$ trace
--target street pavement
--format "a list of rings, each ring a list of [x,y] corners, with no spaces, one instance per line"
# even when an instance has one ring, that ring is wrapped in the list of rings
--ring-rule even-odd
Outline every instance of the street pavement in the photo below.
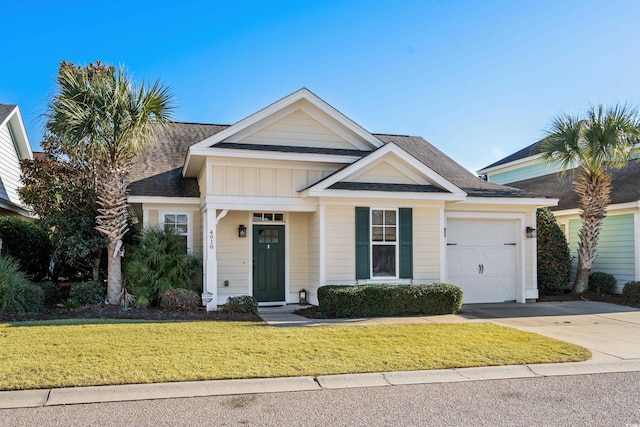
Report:
[[[265,379],[228,380],[132,385],[64,388],[0,392],[0,409],[162,399],[213,396],[242,395],[347,389],[356,388],[402,386],[421,384],[448,383],[494,380],[530,379],[607,373],[640,372],[640,310],[599,302],[575,301],[576,302],[521,304],[485,304],[464,306],[458,315],[360,319],[311,320],[291,314],[296,307],[261,308],[260,314],[267,323],[279,327],[319,326],[324,324],[361,325],[414,323],[440,323],[488,321],[541,334],[583,346],[591,351],[594,356],[590,361],[576,363],[523,365],[401,372]]]

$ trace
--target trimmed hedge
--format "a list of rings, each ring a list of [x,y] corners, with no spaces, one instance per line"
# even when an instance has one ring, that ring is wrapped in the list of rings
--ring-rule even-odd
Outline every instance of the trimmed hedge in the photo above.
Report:
[[[106,287],[104,284],[94,281],[85,281],[72,284],[70,291],[70,297],[80,305],[92,305],[104,303],[106,292]]]
[[[258,303],[257,299],[252,296],[237,296],[235,297],[229,297],[226,303],[222,306],[221,311],[228,313],[243,313],[258,314]]]
[[[551,210],[547,208],[541,208],[537,210],[537,284],[539,290],[542,295],[551,295],[561,293],[561,290],[569,284],[572,262],[567,241],[564,234]]]
[[[35,224],[21,219],[17,217],[0,217],[0,236],[3,240],[2,253],[10,255],[17,259],[20,265],[20,269],[26,273],[26,275],[36,280],[40,280],[46,277],[49,269],[51,249],[51,244],[47,233]]]
[[[632,281],[625,284],[622,292],[622,296],[626,302],[634,304],[640,304],[640,281]]]
[[[332,285],[320,287],[318,291],[319,308],[323,315],[336,318],[353,317],[384,316],[430,314],[449,314],[457,312],[462,304],[463,294],[460,288],[450,284],[437,283],[425,285],[392,285],[384,284],[351,286],[347,285]]]
[[[607,273],[601,272],[592,272],[589,277],[588,289],[595,292],[600,293],[598,294],[613,295],[616,289],[617,281],[613,275]]]

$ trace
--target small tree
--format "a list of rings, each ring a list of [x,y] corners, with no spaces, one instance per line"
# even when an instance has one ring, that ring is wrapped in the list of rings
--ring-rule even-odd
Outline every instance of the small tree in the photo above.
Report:
[[[537,273],[538,289],[544,294],[551,294],[568,285],[570,280],[571,266],[571,257],[567,241],[564,234],[551,210],[547,208],[541,208],[537,210]]]
[[[160,294],[167,289],[178,288],[191,288],[195,277],[201,272],[201,264],[198,259],[186,253],[186,249],[180,237],[172,231],[166,231],[160,228],[152,227],[143,230],[139,236],[138,243],[130,248],[127,252],[127,259],[125,265],[125,272],[128,282],[132,285],[134,294],[148,298],[152,303],[157,303]]]
[[[62,151],[60,138],[49,129],[45,135],[42,145],[45,154],[43,158],[21,161],[23,186],[19,191],[22,199],[39,218],[38,224],[49,233],[53,248],[54,276],[60,274],[80,279],[92,278],[98,281],[101,256],[107,241],[96,229],[95,178],[91,165],[79,159],[68,158]]]
[[[110,304],[119,304],[122,285],[121,280],[121,264],[123,239],[128,230],[127,188],[129,183],[129,170],[135,158],[169,119],[173,107],[168,89],[158,82],[149,86],[143,83],[138,86],[132,81],[124,69],[97,63],[84,67],[63,61],[59,69],[56,91],[48,107],[47,118],[51,130],[62,139],[65,154],[71,159],[83,159],[93,166],[96,178],[95,183],[97,204],[96,229],[108,239],[108,279],[107,298]]]
[[[0,237],[2,240],[2,253],[7,254],[15,258],[19,264],[22,271],[36,280],[40,280],[46,277],[49,269],[51,246],[47,233],[35,224],[15,217],[0,217]]]
[[[591,107],[585,116],[572,116],[564,114],[555,119],[541,147],[544,159],[552,163],[558,164],[565,170],[576,168],[575,191],[579,197],[579,206],[582,223],[579,233],[577,272],[573,289],[577,293],[583,293],[588,287],[590,270],[596,257],[596,249],[602,223],[609,203],[612,184],[608,167],[623,167],[628,162],[634,144],[638,142],[640,135],[640,118],[635,108],[631,108],[626,105],[616,105],[607,109],[603,106]]]

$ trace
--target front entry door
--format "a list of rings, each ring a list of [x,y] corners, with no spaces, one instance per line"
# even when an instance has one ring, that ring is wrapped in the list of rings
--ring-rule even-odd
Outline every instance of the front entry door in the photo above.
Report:
[[[278,225],[254,225],[253,230],[253,296],[260,302],[264,302],[285,301],[285,249],[284,226]]]

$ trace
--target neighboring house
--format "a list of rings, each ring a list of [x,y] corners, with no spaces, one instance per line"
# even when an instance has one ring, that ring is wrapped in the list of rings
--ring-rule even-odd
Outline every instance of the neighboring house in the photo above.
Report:
[[[18,190],[22,185],[20,179],[21,174],[20,159],[31,159],[33,156],[20,111],[17,105],[0,104],[0,215],[16,215],[30,217],[28,210],[22,203],[18,194]]]
[[[610,169],[612,177],[612,194],[607,216],[603,221],[597,248],[597,257],[592,267],[592,271],[599,271],[612,274],[617,278],[619,292],[627,281],[640,280],[640,159],[638,154],[624,169]],[[562,169],[556,165],[550,165],[541,160],[540,141],[539,141],[477,172],[485,175],[488,181],[511,186],[530,192],[559,199],[558,205],[552,208],[568,239],[571,252],[574,257],[574,267],[577,260],[578,232],[581,224],[578,208],[578,195],[573,191],[575,174],[569,171],[565,174],[559,173]]]
[[[132,170],[129,201],[146,226],[156,225],[177,230],[184,237],[188,250],[203,259],[203,289],[213,297],[207,308],[211,310],[234,295],[254,295],[262,304],[297,303],[299,290],[306,289],[310,302],[317,305],[317,289],[322,285],[370,283],[408,284],[446,282],[461,286],[466,303],[536,300],[536,239],[526,239],[525,227],[534,227],[536,207],[554,205],[558,200],[539,197],[523,191],[482,181],[419,136],[372,134],[306,89],[301,89],[231,126],[184,123],[172,123],[138,159]]]

